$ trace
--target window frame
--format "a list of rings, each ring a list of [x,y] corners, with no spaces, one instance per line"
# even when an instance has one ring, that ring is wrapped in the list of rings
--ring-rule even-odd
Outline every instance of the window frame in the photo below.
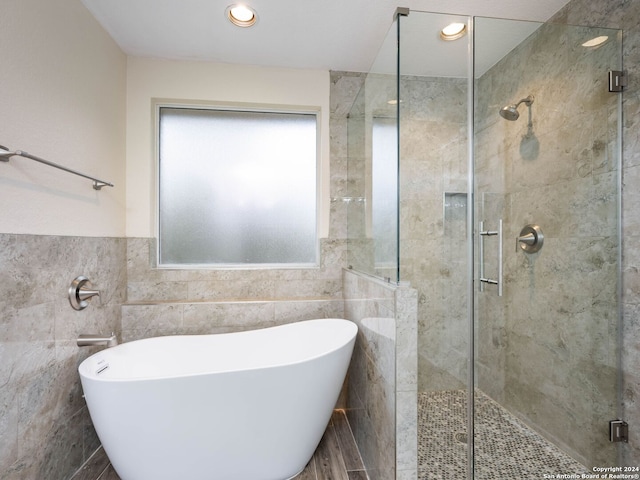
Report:
[[[292,269],[319,269],[321,262],[320,236],[322,216],[321,124],[321,108],[312,106],[286,106],[266,104],[253,104],[226,102],[195,102],[180,100],[154,100],[153,107],[155,185],[155,205],[154,209],[155,223],[155,268],[167,270],[247,270]],[[160,218],[160,113],[162,108],[187,109],[265,113],[314,115],[316,127],[315,164],[315,187],[316,191],[315,200],[315,261],[307,263],[233,263],[173,264],[161,263]]]

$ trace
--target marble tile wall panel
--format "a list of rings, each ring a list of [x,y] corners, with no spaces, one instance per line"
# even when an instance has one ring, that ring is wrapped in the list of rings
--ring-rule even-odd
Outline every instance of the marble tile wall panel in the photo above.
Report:
[[[417,471],[416,460],[418,455],[417,408],[418,382],[418,330],[419,326],[417,321],[418,311],[418,292],[415,288],[409,287],[407,282],[406,286],[400,286],[395,291],[396,339],[395,351],[396,365],[396,466],[396,476],[417,479]]]
[[[300,321],[321,318],[344,318],[343,300],[249,301],[193,302],[175,303],[167,302],[152,304],[126,304],[122,306],[122,335],[124,342],[150,337],[170,335],[225,333],[262,328]]]
[[[320,266],[315,268],[267,269],[160,269],[155,267],[155,240],[147,238],[130,238],[127,242],[128,255],[127,262],[128,286],[127,284],[128,303],[157,303],[219,301],[248,301],[318,299],[342,299],[341,268],[346,262],[346,239],[321,239],[320,244]]]
[[[345,298],[345,316],[358,324],[359,328],[358,338],[349,372],[347,413],[369,477],[373,479],[392,480],[399,474],[404,478],[416,478],[417,436],[416,432],[417,350],[416,328],[417,291],[408,287],[396,287],[371,277],[346,270],[344,278]]]
[[[640,258],[638,254],[640,250],[640,215],[638,191],[640,191],[640,115],[640,92],[638,80],[640,76],[640,2],[632,1],[604,0],[599,2],[591,2],[587,0],[571,0],[552,20],[562,23],[614,28],[623,30],[623,68],[628,72],[629,84],[622,96],[623,120],[623,187],[622,191],[623,213],[623,248],[622,257],[623,283],[622,290],[623,312],[620,336],[622,343],[619,347],[621,352],[622,382],[620,399],[622,411],[622,417],[629,421],[640,418],[640,382],[638,345],[640,345],[640,331],[638,324],[640,309]],[[629,443],[619,445],[622,456],[622,465],[640,465],[640,436],[632,434]]]
[[[113,331],[120,336],[120,305],[124,302],[126,293],[126,243],[124,239],[0,234],[0,289],[2,296],[0,303],[0,434],[0,478],[7,480],[31,478],[69,478],[99,445],[84,402],[77,369],[79,363],[98,348],[78,348],[75,342],[79,333],[108,333]],[[100,298],[93,297],[87,310],[76,311],[71,308],[67,296],[70,283],[77,275],[86,275],[101,292]]]
[[[373,480],[390,480],[394,478],[395,454],[395,438],[395,383],[394,379],[395,363],[395,321],[393,288],[371,278],[347,271],[344,278],[345,302],[345,317],[358,324],[359,331],[349,372],[347,414],[369,478]]]
[[[468,333],[466,307],[458,298],[466,279],[465,226],[465,211],[457,222],[448,222],[445,229],[445,192],[466,192],[467,165],[466,140],[466,80],[408,76],[401,79],[401,96],[406,99],[401,108],[400,236],[400,276],[419,291],[420,353],[420,377],[423,388],[457,388],[466,377]],[[396,96],[395,76],[368,74],[352,105],[348,126],[349,180],[354,196],[367,196],[371,173],[371,122],[374,117],[395,117],[395,108],[389,108],[388,99]],[[396,272],[385,273],[374,265],[373,256],[374,241],[367,237],[366,204],[350,205],[349,226],[349,264],[359,271],[395,278]]]
[[[161,335],[218,333],[258,328],[316,318],[343,317],[341,267],[346,263],[346,241],[341,239],[321,239],[321,261],[319,267],[294,269],[155,269],[155,240],[146,238],[129,238],[127,244],[128,301],[122,308],[122,328],[125,341]]]
[[[609,417],[615,417],[616,368],[618,328],[616,300],[617,276],[616,224],[615,119],[616,101],[606,91],[606,64],[615,54],[615,41],[594,52],[579,46],[588,30],[557,25],[544,25],[479,80],[477,146],[476,154],[479,191],[495,196],[477,207],[505,219],[504,239],[515,238],[524,224],[539,223],[546,235],[542,252],[531,255],[505,248],[505,294],[500,300],[484,295],[478,297],[479,323],[478,333],[478,386],[586,465],[616,464],[616,454],[603,432]],[[526,121],[508,122],[496,115],[495,106],[510,103],[529,94],[535,95],[530,126]],[[559,88],[559,80],[569,73],[571,81]]]
[[[400,111],[401,160],[400,175],[400,277],[418,291],[418,318],[419,390],[433,390],[459,388],[466,383],[468,359],[468,334],[467,308],[465,300],[467,270],[466,255],[466,237],[467,143],[466,125],[467,80],[463,79],[420,77],[402,77],[400,85],[402,98],[408,99]]]

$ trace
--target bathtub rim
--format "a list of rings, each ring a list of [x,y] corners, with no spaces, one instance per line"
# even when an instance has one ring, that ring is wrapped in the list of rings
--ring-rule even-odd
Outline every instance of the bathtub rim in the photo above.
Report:
[[[198,334],[161,335],[125,342],[113,347],[107,348],[94,353],[82,361],[77,368],[81,380],[104,383],[119,383],[163,381],[182,378],[188,378],[212,375],[223,375],[241,372],[257,372],[274,368],[279,368],[306,363],[320,359],[336,352],[355,342],[359,329],[356,323],[348,319],[333,317],[331,318],[311,319],[260,328],[222,333]],[[111,352],[139,343],[150,343],[158,339],[172,339],[235,335],[239,336],[265,330],[280,329],[310,322],[336,322],[348,325],[349,333],[339,345],[312,356],[308,356],[293,361],[273,363],[246,368],[231,368],[219,371],[202,371],[191,373],[151,376],[135,376],[110,378],[91,371],[88,365],[103,355],[108,363]]]

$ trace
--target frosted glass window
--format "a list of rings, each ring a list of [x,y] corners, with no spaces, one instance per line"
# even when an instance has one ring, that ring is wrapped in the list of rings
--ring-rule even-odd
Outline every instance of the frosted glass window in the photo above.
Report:
[[[159,264],[166,266],[193,265],[317,264],[316,214],[317,118],[314,113],[283,113],[166,107],[160,107],[159,115]]]

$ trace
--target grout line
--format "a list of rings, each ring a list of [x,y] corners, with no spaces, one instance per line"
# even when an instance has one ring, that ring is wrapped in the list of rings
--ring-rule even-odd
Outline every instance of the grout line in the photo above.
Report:
[[[90,469],[96,459],[101,455],[106,456],[102,447],[103,446],[99,446],[85,461],[72,476],[71,480],[79,479],[83,479],[86,475],[82,473],[87,469]],[[96,480],[99,480],[99,478],[109,467],[110,463],[107,458],[106,466],[100,471]]]
[[[360,471],[364,471],[366,474],[366,469],[362,460],[362,457],[356,442],[349,422],[346,413],[346,409],[334,409],[334,416],[338,411],[338,414],[343,416],[343,423],[345,423],[348,431],[350,442],[358,456],[359,464],[362,468],[347,469],[347,472],[354,471],[352,472]],[[338,438],[338,444],[340,448],[341,454],[344,459],[344,454],[341,441],[336,429],[336,435]],[[333,415],[332,420],[333,422]]]
[[[100,473],[96,479],[96,480],[100,480],[103,476],[105,476],[107,471],[108,471],[111,465],[110,461],[106,466],[102,472],[100,472]]]

